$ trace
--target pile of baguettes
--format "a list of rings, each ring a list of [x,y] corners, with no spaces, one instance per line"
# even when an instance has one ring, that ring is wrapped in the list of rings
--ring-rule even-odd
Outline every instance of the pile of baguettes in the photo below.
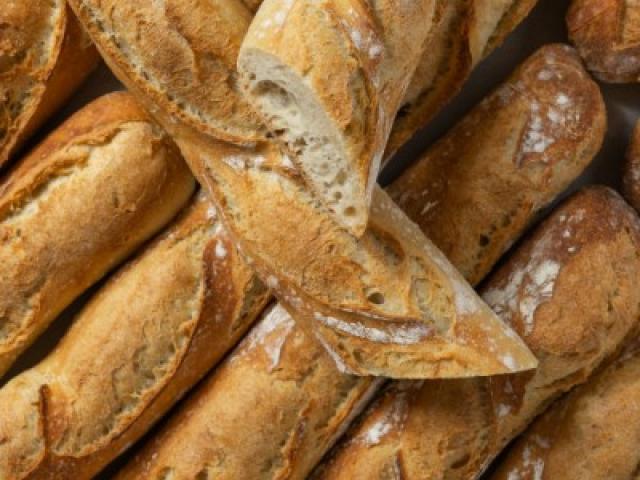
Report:
[[[582,173],[600,149],[607,126],[601,93],[586,69],[605,82],[640,81],[640,3],[620,0],[574,0],[566,18],[574,46],[552,45],[541,48],[384,191],[375,183],[381,167],[458,92],[475,66],[493,51],[536,5],[533,0],[68,0],[11,0],[0,4],[0,375],[6,375],[16,360],[76,298],[109,274],[75,318],[69,331],[39,364],[9,379],[0,390],[0,479],[91,479],[138,440],[137,455],[115,476],[119,479],[273,479],[442,480],[478,478],[512,441],[487,478],[503,480],[640,479],[640,241],[640,217],[614,190],[590,186],[571,196],[511,249],[542,211]],[[103,96],[81,109],[21,159],[15,157],[28,139],[73,93],[98,63],[98,52],[129,91]],[[624,181],[627,200],[640,209],[640,127],[629,151]],[[167,413],[160,427],[141,439]]]

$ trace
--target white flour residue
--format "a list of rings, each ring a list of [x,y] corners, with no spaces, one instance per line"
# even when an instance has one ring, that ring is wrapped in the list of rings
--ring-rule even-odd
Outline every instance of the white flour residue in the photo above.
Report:
[[[533,153],[545,153],[547,149],[555,142],[555,138],[547,134],[548,129],[549,131],[548,125],[545,125],[544,117],[540,113],[541,105],[535,101],[531,103],[531,114],[527,129],[525,133],[522,149],[522,154]]]
[[[316,320],[329,327],[350,335],[372,341],[377,343],[406,345],[417,344],[429,335],[433,330],[426,325],[400,325],[390,326],[389,331],[373,327],[369,327],[358,323],[351,323],[329,316],[325,316],[318,312],[314,312],[314,316]]]
[[[319,332],[314,332],[315,337],[323,347],[326,352],[331,358],[339,371],[342,373],[349,375],[353,375],[356,373],[349,367],[345,364],[341,356],[333,349]]]
[[[282,306],[278,304],[272,308],[272,309],[263,319],[249,334],[239,351],[240,355],[244,352],[250,352],[257,348],[261,347],[270,359],[269,371],[272,371],[279,363],[281,352],[285,342],[295,325],[294,319],[290,316]]]
[[[535,327],[535,314],[538,308],[552,298],[556,281],[561,269],[561,264],[553,259],[547,252],[553,251],[549,248],[554,240],[553,232],[538,240],[526,264],[516,266],[507,280],[505,285],[487,290],[482,297],[501,319],[513,327],[516,314],[520,317],[523,327],[522,331],[525,336],[532,334]],[[568,237],[559,234],[559,242],[567,241]]]
[[[216,242],[215,253],[216,257],[219,258],[225,258],[227,255],[227,250],[224,245],[222,241],[220,241],[220,240]]]
[[[408,415],[408,395],[406,391],[395,391],[391,394],[395,396],[394,397],[384,411],[375,422],[353,439],[354,442],[358,442],[368,446],[374,446],[379,444],[389,432],[401,429]]]

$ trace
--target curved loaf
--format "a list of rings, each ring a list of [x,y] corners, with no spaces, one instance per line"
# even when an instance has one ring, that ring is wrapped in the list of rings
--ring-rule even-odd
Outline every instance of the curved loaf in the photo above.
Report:
[[[10,2],[5,2],[0,10],[0,27],[2,34],[0,38],[0,167],[8,161],[24,142],[51,114],[65,103],[68,98],[85,79],[98,63],[98,54],[86,36],[64,0],[41,1],[27,0],[15,0]]]
[[[171,227],[110,279],[78,314],[70,331],[41,363],[11,380],[0,392],[0,404],[13,406],[0,412],[0,478],[25,479],[89,479],[138,439],[241,338],[265,305],[269,294],[241,259],[218,219],[214,208],[202,195],[176,221]]]
[[[309,185],[341,225],[360,236],[366,228],[371,198],[378,175],[382,157],[395,116],[423,51],[425,41],[431,29],[435,0],[400,1],[324,0],[318,1],[266,0],[261,5],[242,44],[238,60],[238,68],[251,102],[261,114],[274,137],[282,142]]]
[[[540,360],[538,370],[511,375],[469,379],[393,383],[342,441],[332,456],[321,466],[315,478],[326,480],[383,478],[395,471],[400,478],[415,480],[438,478],[461,479],[478,478],[495,456],[558,396],[586,381],[596,368],[618,351],[625,340],[638,330],[640,292],[633,286],[640,271],[640,220],[632,209],[612,190],[597,186],[580,192],[556,210],[491,278],[483,289],[483,296],[505,321],[513,326]]]
[[[53,319],[76,298],[171,220],[189,198],[195,187],[194,179],[170,138],[150,120],[129,94],[117,93],[102,97],[75,114],[21,161],[0,184],[0,257],[0,375],[4,374],[15,360],[48,326]]]

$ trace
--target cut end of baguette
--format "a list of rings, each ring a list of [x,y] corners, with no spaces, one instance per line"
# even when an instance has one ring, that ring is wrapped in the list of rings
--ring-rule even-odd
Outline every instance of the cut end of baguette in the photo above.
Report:
[[[292,155],[292,160],[322,203],[328,208],[336,222],[359,237],[363,234],[367,224],[370,197],[368,176],[361,173],[353,162],[343,139],[343,134],[333,123],[305,80],[273,56],[257,49],[246,48],[241,51],[238,67],[245,81],[244,86],[252,103],[263,117],[273,135]]]

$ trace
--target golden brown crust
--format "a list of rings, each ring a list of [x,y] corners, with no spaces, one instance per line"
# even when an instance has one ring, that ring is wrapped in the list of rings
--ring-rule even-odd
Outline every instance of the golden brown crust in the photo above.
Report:
[[[619,83],[636,82],[640,81],[640,7],[636,3],[623,0],[573,0],[566,18],[571,41],[575,44],[590,70],[602,81]]]
[[[71,329],[49,356],[37,366],[12,380],[0,393],[15,409],[0,414],[0,438],[12,437],[10,444],[0,443],[0,477],[79,479],[92,477],[147,430],[236,343],[253,322],[267,301],[268,293],[241,259],[219,221],[212,205],[201,196],[173,226],[122,269],[102,288],[77,317]],[[31,408],[31,421],[44,426],[39,433],[27,424],[17,428],[27,408]],[[16,469],[27,453],[33,458],[31,463]],[[35,401],[27,401],[29,395],[39,398]]]
[[[605,360],[617,352],[623,342],[637,331],[640,300],[640,292],[633,286],[640,271],[640,220],[616,193],[604,187],[586,189],[573,197],[554,212],[490,279],[483,289],[484,297],[497,312],[517,330],[540,360],[537,371],[505,376],[459,380],[441,380],[403,388],[395,384],[350,433],[329,461],[320,469],[317,478],[327,479],[346,478],[350,479],[391,478],[383,473],[400,460],[407,479],[439,478],[458,479],[476,478],[507,443],[555,398],[584,381]],[[385,413],[403,407],[399,422],[389,423],[395,416]]]
[[[11,171],[0,188],[0,239],[3,273],[0,277],[0,373],[4,373],[18,356],[49,324],[73,300],[168,222],[187,201],[194,188],[194,180],[170,139],[151,122],[130,95],[118,93],[100,98],[76,114],[53,133]]]
[[[640,441],[640,427],[638,407],[636,401],[640,386],[640,358],[637,339],[629,345],[618,359],[583,385],[556,403],[525,432],[500,463],[495,473],[490,476],[490,480],[507,480],[515,478],[519,480],[590,480],[637,479],[639,474],[637,445]]]
[[[382,157],[394,119],[423,52],[425,41],[431,31],[435,0],[415,0],[411,2],[384,0],[373,2],[358,0],[328,0],[312,1],[266,0],[262,4],[243,42],[238,59],[238,69],[250,100],[276,138],[292,153],[292,159],[322,202],[331,210],[345,207],[341,201],[335,202],[332,189],[324,193],[323,188],[329,176],[345,175],[355,194],[354,208],[359,219],[358,224],[345,224],[359,236],[364,231],[367,221],[367,210],[378,175]],[[300,113],[289,121],[303,124],[308,134],[304,138],[294,133],[285,133],[295,127],[283,128],[281,105],[266,104],[261,98],[262,87],[268,83],[274,84],[288,94],[292,102],[299,105]],[[327,144],[332,145],[336,152],[336,159],[329,157],[331,171],[317,180],[310,172],[319,168],[310,157]],[[311,143],[318,136],[325,136],[319,143]],[[337,218],[343,217],[343,211],[335,211]]]
[[[115,0],[73,0],[70,4],[112,67],[126,71],[130,83],[146,97],[168,109],[174,118],[213,137],[232,142],[249,143],[264,138],[260,122],[238,90],[235,67],[237,53],[252,17],[251,12],[238,0],[219,0],[195,3],[182,0],[168,0],[160,7],[152,0],[141,0],[134,2]],[[202,29],[199,21],[207,18],[207,29]]]
[[[627,153],[623,177],[623,190],[626,199],[636,210],[640,211],[640,123],[637,123],[632,135]]]
[[[280,328],[262,328],[262,332],[270,331],[263,342],[248,341],[233,354],[227,364],[217,371],[184,407],[124,470],[121,479],[151,478],[160,471],[172,472],[176,480],[192,478],[202,470],[220,478],[303,478],[319,459],[320,445],[327,447],[358,410],[350,400],[346,410],[336,407],[343,398],[358,398],[372,385],[367,378],[356,379],[327,367],[320,347],[307,340],[299,327],[289,327],[284,319]],[[463,218],[470,231],[490,231],[495,223],[501,224],[502,210],[489,208],[485,214],[466,217],[467,205],[480,205],[497,190],[502,191],[507,199],[518,195],[528,177],[535,188],[530,187],[531,202],[514,202],[515,216],[522,220],[504,227],[487,239],[488,245],[471,242],[454,257],[455,266],[469,274],[476,284],[498,258],[488,254],[482,268],[463,268],[484,257],[483,251],[499,251],[516,239],[538,210],[530,205],[540,205],[558,194],[581,170],[593,154],[579,141],[549,152],[545,165],[552,165],[544,175],[538,172],[540,162],[530,161],[520,166],[516,161],[519,150],[495,150],[494,142],[480,143],[475,139],[486,128],[485,107],[479,107],[478,112],[470,114],[478,121],[465,121],[471,136],[459,135],[456,128],[453,132],[462,155],[455,169],[490,168],[495,164],[510,181],[499,179],[497,184],[474,175],[451,175],[451,192],[468,192],[464,202],[457,202],[453,196],[443,196],[441,205],[453,218]],[[415,174],[402,176],[389,190],[405,196],[402,205],[409,212],[420,212],[430,202],[422,196],[424,189],[437,179],[446,157],[438,146],[418,161],[411,171]],[[444,405],[465,398],[467,417],[461,418],[459,429],[484,414],[488,391],[477,389],[484,380],[472,380],[456,382],[457,389],[442,390],[441,400]],[[533,77],[547,51],[557,53],[558,74],[572,74],[576,56],[563,49],[549,47],[532,59],[518,74],[526,78]],[[532,101],[530,96],[500,106],[492,105],[492,113],[502,119],[502,110],[527,122],[531,111],[517,106],[519,102]],[[602,110],[595,99],[593,114],[586,117],[582,128],[596,139],[602,135]],[[313,374],[318,383],[308,380],[302,385],[280,380],[294,378],[311,364],[319,366]],[[447,226],[448,218],[437,216],[423,218],[419,226],[434,231]],[[296,445],[294,457],[286,456],[280,445]],[[590,81],[570,75],[572,81],[589,90]],[[374,410],[384,417],[395,411],[385,407]],[[205,432],[213,430],[225,439],[218,442]],[[248,343],[261,353],[247,357]],[[266,425],[258,438],[255,434],[255,425]],[[480,439],[467,434],[465,438],[477,446]],[[255,468],[269,464],[271,469],[256,473]],[[399,387],[410,395],[409,384],[403,383]],[[273,417],[281,419],[275,426],[271,426]],[[350,388],[339,387],[349,379]],[[393,398],[385,394],[379,402]],[[313,425],[324,425],[317,432]],[[210,448],[214,441],[219,448]],[[545,180],[536,183],[539,176]],[[394,462],[387,468],[396,468]],[[254,330],[253,339],[259,336]]]
[[[606,126],[606,113],[599,87],[590,79],[574,50],[555,45],[542,48],[513,73],[510,79],[482,102],[399,178],[388,191],[398,204],[473,284],[479,281],[510,245],[516,232],[523,231],[536,212],[546,205],[585,169],[600,148]],[[494,221],[477,221],[479,215]],[[469,255],[470,250],[476,252],[475,258]]]
[[[26,0],[17,0],[6,4],[0,13],[0,23],[3,33],[0,44],[0,166],[6,163],[25,141],[56,109],[60,107],[85,79],[98,63],[97,52],[83,32],[71,11],[62,0],[47,2],[34,2]]]
[[[163,428],[119,475],[118,479],[161,478],[163,473],[176,480],[198,478],[239,479],[304,479],[309,470],[328,448],[347,417],[369,398],[369,393],[380,383],[370,378],[355,377],[336,372],[333,361],[314,340],[305,335],[281,306],[277,304],[260,322],[220,368],[188,400]]]
[[[337,349],[337,341],[345,345],[337,353],[350,370],[363,374],[372,373],[401,377],[444,376],[466,376],[476,373],[488,374],[534,367],[535,359],[486,306],[421,232],[380,192],[376,201],[387,210],[381,216],[385,223],[368,232],[365,239],[358,239],[337,226],[328,212],[317,203],[300,177],[287,163],[288,159],[271,144],[259,143],[252,149],[220,143],[207,134],[177,121],[170,115],[180,104],[164,97],[158,104],[131,80],[133,66],[128,67],[111,58],[108,49],[115,48],[85,14],[89,0],[73,0],[72,4],[117,74],[136,93],[144,97],[147,107],[176,140],[202,184],[216,201],[231,233],[258,273],[288,307],[297,310],[296,318],[312,332],[322,331],[328,346]],[[495,338],[496,352],[487,354],[489,337]],[[405,255],[396,263],[394,252]],[[504,358],[513,358],[513,362],[504,363]],[[230,21],[220,16],[216,21]],[[439,281],[432,289],[432,280]]]
[[[437,18],[436,24],[427,41],[422,60],[418,66],[393,128],[384,156],[384,161],[388,161],[399,148],[413,137],[416,131],[425,126],[459,91],[476,65],[502,43],[507,36],[528,14],[535,5],[538,0],[502,0],[498,2],[491,0],[440,0],[436,6]],[[480,20],[486,30],[489,23],[489,34],[478,34]]]

